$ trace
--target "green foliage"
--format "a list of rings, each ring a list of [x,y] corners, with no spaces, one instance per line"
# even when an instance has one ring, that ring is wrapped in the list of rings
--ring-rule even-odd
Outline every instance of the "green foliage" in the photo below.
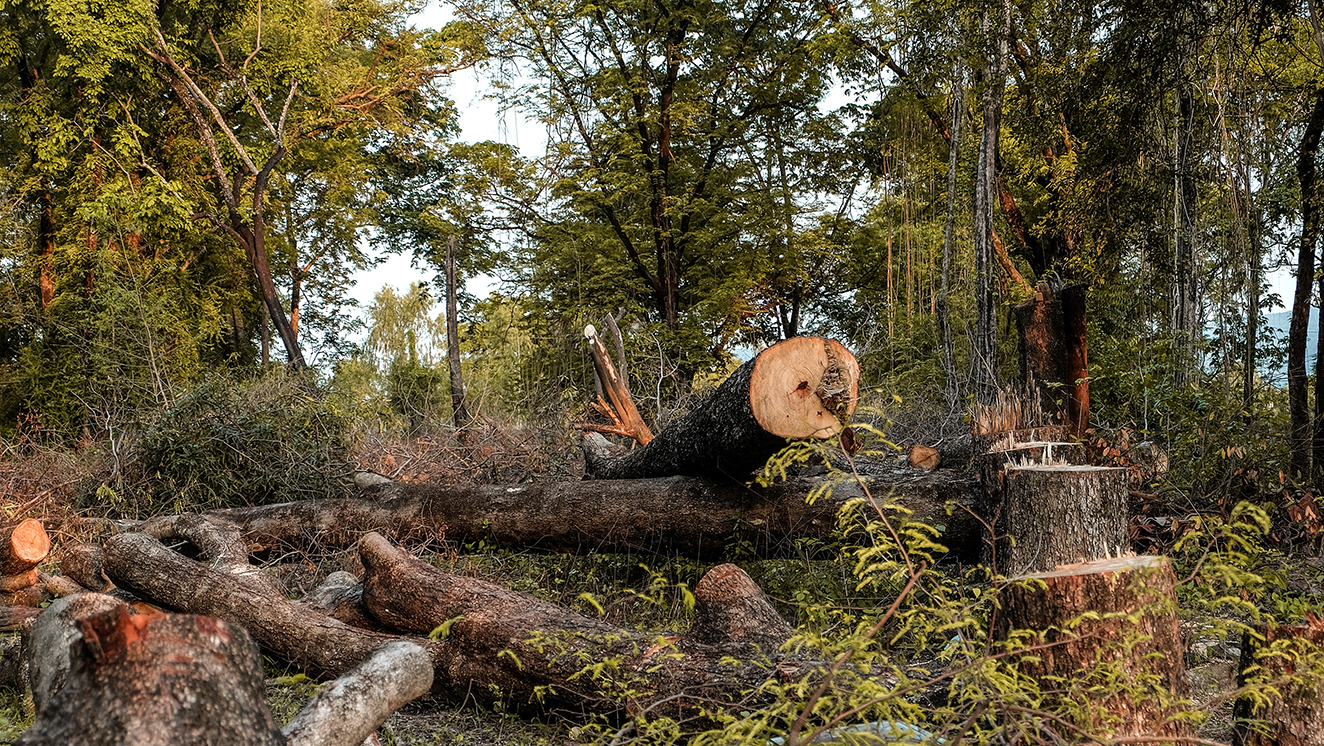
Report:
[[[240,382],[209,376],[170,407],[142,434],[133,457],[150,485],[139,495],[126,496],[127,505],[104,506],[122,514],[144,516],[347,495],[346,483],[351,471],[347,456],[348,420],[313,394],[309,381],[292,375],[274,373]]]

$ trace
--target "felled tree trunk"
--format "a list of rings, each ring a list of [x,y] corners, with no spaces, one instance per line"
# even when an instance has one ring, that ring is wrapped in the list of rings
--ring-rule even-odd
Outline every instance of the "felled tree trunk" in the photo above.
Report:
[[[743,571],[726,564],[712,570],[696,587],[696,621],[686,635],[648,633],[623,628],[478,579],[447,573],[396,548],[378,534],[368,534],[358,545],[365,568],[364,602],[384,624],[424,634],[445,625],[437,685],[454,697],[500,698],[513,705],[549,708],[571,715],[626,713],[697,717],[696,708],[733,707],[774,674],[782,657],[777,648],[790,637],[791,629],[777,614],[764,594]],[[799,667],[787,661],[781,669],[787,676]]]
[[[858,398],[859,367],[853,355],[837,341],[813,337],[796,337],[771,346],[733,372],[702,404],[659,433],[647,446],[614,458],[604,437],[586,433],[583,442],[588,475],[597,479],[634,479],[671,476],[733,477],[742,481],[785,445],[788,439],[830,438],[841,431]]]
[[[461,486],[390,484],[369,488],[360,499],[314,500],[214,512],[209,515],[239,524],[247,541],[264,547],[278,544],[348,546],[368,531],[379,531],[405,542],[419,538],[444,539],[461,544],[482,539],[499,546],[557,551],[635,551],[718,560],[730,545],[740,544],[767,558],[798,555],[795,538],[829,539],[834,531],[837,512],[846,501],[863,495],[858,485],[847,480],[809,505],[804,498],[817,481],[793,480],[767,488],[751,488],[739,483],[675,477],[649,480],[593,480],[577,482],[499,486]],[[973,506],[977,487],[966,471],[942,469],[931,473],[894,465],[877,465],[865,470],[874,495],[890,495],[920,518],[945,526],[941,539],[955,555],[977,558],[980,526],[964,509],[947,516],[946,503]]]
[[[1238,687],[1247,685],[1252,677],[1247,672],[1253,665],[1261,666],[1260,675],[1275,685],[1282,696],[1266,706],[1257,708],[1249,698],[1239,699],[1234,708],[1234,717],[1238,725],[1232,742],[1237,746],[1324,746],[1324,666],[1317,660],[1324,648],[1324,629],[1317,626],[1284,625],[1276,627],[1261,627],[1257,630],[1263,641],[1248,633],[1243,635],[1239,668]],[[1264,721],[1265,729],[1262,733],[1247,726],[1246,720]],[[1273,646],[1288,643],[1277,655],[1263,656],[1264,652]]]
[[[74,544],[64,548],[59,559],[59,567],[61,572],[72,580],[85,588],[95,591],[101,591],[106,588],[107,582],[103,572],[101,547],[89,544]]]
[[[1013,629],[1038,631],[1018,663],[1021,671],[1042,681],[1047,677],[1061,677],[1066,682],[1052,685],[1065,698],[1102,708],[1120,720],[1110,737],[1139,736],[1184,736],[1185,726],[1168,720],[1159,700],[1166,695],[1179,701],[1189,694],[1175,594],[1175,577],[1167,559],[1151,556],[1134,556],[1068,566],[1027,576],[1043,583],[1014,583],[1002,587],[999,597],[1001,610],[994,620],[994,637],[1005,641]],[[1071,632],[1060,631],[1089,612],[1111,618],[1083,622]]]
[[[313,677],[330,678],[349,670],[396,636],[355,628],[283,597],[261,572],[247,564],[247,552],[235,527],[192,514],[156,521],[152,527],[158,537],[184,538],[202,551],[199,562],[163,545],[157,538],[141,533],[120,534],[107,541],[104,550],[104,568],[114,584],[146,599],[179,611],[213,616],[244,626],[267,649],[292,662]]]
[[[996,541],[984,544],[984,561],[1004,575],[1012,577],[1061,565],[1114,557],[1129,550],[1128,471],[1120,468],[1052,464],[1009,466],[985,484],[985,519],[997,534]]]
[[[281,746],[285,743],[264,700],[261,657],[245,629],[206,617],[190,615],[131,616],[125,606],[120,605],[80,621],[81,639],[73,644],[68,680],[52,697],[34,723],[16,742],[25,746],[141,744],[145,746],[226,742],[238,746]]]

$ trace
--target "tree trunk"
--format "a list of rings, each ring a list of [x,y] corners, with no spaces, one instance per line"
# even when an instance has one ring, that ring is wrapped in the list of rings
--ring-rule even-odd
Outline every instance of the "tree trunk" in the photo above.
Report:
[[[953,124],[949,145],[949,167],[947,177],[947,200],[940,286],[936,301],[943,352],[943,369],[946,383],[945,388],[947,404],[949,413],[957,413],[960,401],[960,391],[956,371],[948,299],[950,291],[950,272],[953,250],[953,239],[956,209],[957,178],[959,166],[960,127],[963,115],[964,76],[958,73],[953,83],[954,92],[951,120]]]
[[[994,638],[1005,640],[1013,629],[1038,631],[1018,663],[1021,672],[1040,680],[1060,676],[1064,683],[1045,684],[1061,691],[1061,698],[1102,709],[1120,720],[1110,738],[1132,736],[1182,736],[1187,732],[1181,723],[1167,722],[1159,698],[1185,699],[1189,689],[1184,668],[1184,652],[1175,597],[1175,577],[1167,559],[1151,556],[1135,556],[1068,566],[1027,576],[1043,583],[1014,583],[1003,586],[998,594],[1001,608],[993,623]],[[1083,621],[1069,633],[1061,631],[1090,612],[1107,618]],[[1136,690],[1112,695],[1125,687]]]
[[[1301,148],[1297,163],[1297,171],[1302,197],[1302,229],[1298,251],[1296,283],[1289,329],[1287,371],[1291,425],[1291,468],[1302,478],[1310,478],[1313,431],[1308,401],[1307,376],[1305,359],[1309,317],[1315,268],[1315,247],[1320,231],[1320,198],[1318,187],[1317,153],[1324,128],[1324,88],[1315,93],[1315,100],[1303,135]]]
[[[101,547],[88,544],[72,544],[65,547],[61,553],[58,564],[61,572],[83,587],[93,591],[103,591],[108,584],[103,572]]]
[[[246,627],[265,648],[294,663],[311,676],[327,678],[342,674],[397,637],[354,628],[284,598],[265,576],[247,564],[247,553],[236,529],[220,522],[189,514],[156,521],[151,528],[158,537],[183,538],[201,550],[202,561],[195,561],[165,546],[155,537],[140,533],[119,534],[106,542],[104,556],[105,570],[115,584],[153,602],[184,612],[214,616]]]
[[[1177,142],[1174,196],[1174,258],[1171,284],[1172,300],[1170,325],[1174,340],[1173,383],[1179,387],[1186,385],[1197,368],[1196,356],[1198,343],[1202,338],[1199,315],[1199,292],[1196,255],[1196,231],[1194,215],[1198,197],[1191,163],[1194,132],[1194,99],[1189,87],[1183,86],[1176,96],[1177,116],[1176,138]]]
[[[357,746],[377,730],[393,711],[429,690],[433,676],[432,658],[420,645],[401,640],[385,644],[354,669],[324,687],[282,731],[277,731],[263,695],[263,675],[258,649],[244,629],[210,617],[174,614],[134,615],[124,603],[105,595],[89,593],[54,603],[23,642],[38,719],[18,743],[47,744],[230,744],[265,743],[295,746]]]
[[[207,617],[188,615],[131,616],[126,606],[119,605],[78,621],[81,640],[72,644],[68,679],[54,695],[31,727],[15,743],[26,746],[140,744],[219,744],[281,746],[285,743],[265,702],[260,652],[244,629]]]
[[[1046,283],[1041,283],[1034,297],[1016,306],[1015,311],[1020,339],[1021,372],[1028,396],[1037,397],[1040,408],[1047,412],[1059,412],[1067,432],[1080,439],[1088,426],[1089,404],[1085,290],[1083,286],[1071,286],[1056,292]]]
[[[974,229],[975,247],[975,287],[976,325],[972,349],[973,382],[977,401],[988,406],[996,399],[998,375],[996,315],[993,264],[996,251],[994,245],[993,206],[997,192],[996,164],[998,156],[1000,123],[1005,83],[1005,62],[1007,54],[1010,19],[1010,0],[1004,0],[996,31],[991,10],[985,10],[982,23],[985,37],[991,48],[991,60],[986,69],[986,84],[983,105],[983,120],[976,177]]]
[[[829,438],[840,432],[858,400],[859,367],[853,355],[834,340],[811,337],[797,337],[771,346],[733,372],[703,403],[657,435],[647,446],[614,459],[607,454],[605,438],[589,435],[584,438],[587,473],[597,479],[635,479],[678,475],[733,478],[743,481],[786,444],[787,439]]]
[[[458,284],[455,251],[455,236],[450,236],[447,240],[445,260],[446,292],[447,355],[453,413],[453,424],[458,430],[466,427],[471,419],[465,403],[465,391],[462,373],[458,333]]]
[[[16,525],[0,529],[0,575],[15,576],[26,574],[33,570],[46,556],[50,547],[50,541],[41,521],[34,519],[26,519]]]
[[[986,487],[985,519],[997,533],[996,542],[984,546],[984,562],[1005,576],[1016,577],[1031,572],[1050,570],[1058,565],[1090,561],[1118,556],[1130,547],[1128,493],[1129,475],[1127,469],[1062,464],[1009,466]]]
[[[779,647],[792,633],[767,598],[744,572],[729,564],[711,570],[695,588],[696,618],[689,634],[651,633],[622,628],[481,580],[445,572],[389,545],[379,534],[368,534],[358,545],[366,569],[364,601],[386,625],[423,634],[448,624],[441,644],[447,658],[439,688],[454,697],[498,698],[516,706],[530,705],[575,716],[630,714],[682,717],[701,716],[700,708],[750,706],[745,698],[775,673]],[[608,665],[592,677],[580,672],[602,662]],[[730,665],[731,659],[749,661],[741,665]]]
[[[371,488],[359,499],[316,500],[216,511],[208,515],[237,523],[250,543],[267,547],[315,542],[320,546],[348,546],[368,531],[381,531],[401,541],[442,538],[456,544],[480,541],[509,548],[581,552],[642,552],[711,560],[722,559],[730,546],[748,547],[761,557],[800,556],[795,539],[814,538],[829,543],[835,529],[837,512],[849,500],[864,496],[857,485],[847,480],[810,504],[804,498],[818,482],[801,478],[765,488],[751,488],[735,482],[718,483],[690,478],[675,477],[655,480],[592,480],[566,483],[455,487],[427,484],[393,484]],[[958,558],[977,558],[980,530],[978,523],[959,507],[948,517],[946,504],[974,505],[976,486],[968,471],[945,468],[931,473],[899,466],[861,467],[874,494],[892,494],[919,519],[946,526],[941,539]]]
[[[1251,666],[1262,667],[1261,675],[1273,683],[1282,695],[1267,706],[1258,709],[1250,699],[1238,699],[1233,714],[1237,724],[1233,740],[1234,746],[1324,746],[1324,683],[1318,676],[1318,663],[1311,664],[1299,659],[1303,656],[1318,656],[1324,649],[1324,630],[1314,626],[1285,625],[1276,627],[1262,626],[1257,630],[1263,641],[1248,633],[1243,634],[1239,666],[1238,687],[1247,685],[1252,677],[1247,674]],[[1275,641],[1291,644],[1287,650],[1271,656],[1261,657]],[[1265,721],[1267,732],[1259,734],[1247,726],[1245,720]]]

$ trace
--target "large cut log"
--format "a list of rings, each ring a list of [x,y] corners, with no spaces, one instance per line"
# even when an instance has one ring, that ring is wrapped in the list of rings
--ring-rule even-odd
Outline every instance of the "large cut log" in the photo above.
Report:
[[[23,666],[26,670],[26,685],[31,691],[36,712],[40,716],[52,697],[63,687],[71,665],[71,648],[83,638],[78,621],[112,609],[127,606],[124,602],[105,595],[93,593],[83,593],[54,601],[34,622],[30,630],[25,633],[22,649]]]
[[[1175,593],[1175,576],[1167,559],[1151,556],[1134,556],[1061,567],[1057,570],[1029,575],[1026,582],[1010,583],[999,590],[1000,613],[994,619],[994,638],[1006,641],[1013,630],[1031,630],[1038,633],[1018,662],[1021,672],[1052,685],[1060,697],[1105,710],[1114,721],[1111,736],[1181,736],[1187,731],[1181,722],[1171,721],[1161,702],[1178,703],[1189,694]],[[1078,623],[1085,615],[1099,615]]]
[[[589,433],[583,439],[587,475],[599,479],[636,479],[679,475],[712,477],[725,476],[744,481],[752,471],[759,468],[789,440],[832,437],[841,431],[857,400],[859,367],[853,355],[836,341],[814,337],[796,337],[771,346],[733,372],[704,402],[662,431],[647,446],[613,458],[604,437]]]
[[[1057,565],[1084,562],[1116,556],[1130,550],[1128,494],[1129,477],[1127,469],[1065,464],[1009,466],[986,483],[985,519],[996,533],[996,541],[985,542],[984,562],[1006,576],[1051,569]]]
[[[631,551],[721,560],[728,546],[742,545],[767,558],[798,555],[796,538],[831,539],[838,511],[847,501],[864,495],[857,483],[845,481],[809,505],[804,498],[819,481],[800,478],[766,488],[753,488],[737,483],[674,477],[650,480],[623,480],[493,486],[451,486],[427,484],[392,484],[370,487],[361,498],[304,501],[214,512],[210,515],[240,524],[246,540],[262,547],[282,544],[348,546],[368,531],[377,531],[402,541],[442,538],[460,544],[482,540],[498,546],[556,551]],[[902,466],[876,464],[865,470],[870,491],[877,497],[887,497],[914,512],[914,518],[945,527],[940,540],[960,559],[977,559],[981,527],[966,509],[958,507],[948,516],[947,505],[974,506],[977,487],[968,471],[943,469],[927,472]]]
[[[1246,686],[1253,679],[1270,682],[1278,693],[1268,704],[1259,703],[1249,697],[1238,699],[1233,712],[1237,725],[1232,742],[1237,746],[1324,746],[1324,665],[1319,661],[1324,649],[1324,625],[1302,625],[1260,626],[1255,635],[1248,633],[1243,635],[1239,666],[1238,687]],[[1251,727],[1251,721],[1259,721],[1261,728]],[[1254,665],[1259,667],[1258,676],[1252,675]]]
[[[33,725],[15,742],[27,746],[107,746],[132,743],[144,746],[223,743],[239,746],[283,746],[285,742],[265,702],[261,658],[257,647],[242,628],[206,617],[191,615],[131,616],[126,606],[120,605],[79,621],[81,639],[73,644],[67,681],[48,702]]]
[[[149,601],[183,612],[214,616],[246,627],[263,647],[292,662],[311,675],[324,678],[339,675],[364,660],[377,649],[399,637],[353,627],[285,598],[263,573],[247,563],[247,553],[235,526],[189,514],[156,521],[151,528],[160,536],[187,540],[202,552],[198,561],[163,545],[158,538],[141,533],[118,534],[106,542],[103,559],[105,572],[118,587],[128,590]]]
[[[696,619],[689,634],[649,633],[620,627],[478,579],[445,572],[396,548],[378,534],[368,534],[358,545],[365,568],[364,601],[383,623],[396,628],[423,633],[445,626],[438,687],[455,697],[500,698],[517,707],[532,706],[575,716],[649,713],[677,717],[697,716],[696,708],[735,707],[778,671],[790,676],[802,666],[785,659],[778,648],[791,636],[791,629],[772,608],[768,599],[744,572],[729,564],[715,568],[695,587]]]

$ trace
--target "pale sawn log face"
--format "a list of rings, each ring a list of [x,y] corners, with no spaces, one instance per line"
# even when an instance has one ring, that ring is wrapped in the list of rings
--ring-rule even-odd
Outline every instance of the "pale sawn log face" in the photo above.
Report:
[[[763,351],[755,360],[749,383],[750,404],[754,418],[764,430],[777,436],[790,439],[829,438],[840,432],[858,400],[859,365],[854,356],[836,340],[813,337],[796,337],[778,343]]]

